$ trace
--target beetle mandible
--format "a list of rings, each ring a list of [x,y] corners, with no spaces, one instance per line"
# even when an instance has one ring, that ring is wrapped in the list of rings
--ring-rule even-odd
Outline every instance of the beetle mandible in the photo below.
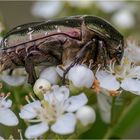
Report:
[[[33,85],[37,78],[36,73],[34,67],[38,65],[61,65],[68,66],[64,73],[64,77],[69,70],[76,64],[81,63],[87,60],[93,60],[93,66],[97,66],[99,64],[106,66],[108,60],[114,59],[119,63],[123,55],[124,47],[124,43],[123,36],[111,25],[108,22],[101,18],[94,16],[84,15],[79,16],[72,16],[59,19],[43,21],[41,22],[36,22],[24,24],[16,27],[9,31],[2,40],[0,52],[0,71],[8,69],[12,69],[20,67],[25,67],[25,69],[28,74],[28,82]]]

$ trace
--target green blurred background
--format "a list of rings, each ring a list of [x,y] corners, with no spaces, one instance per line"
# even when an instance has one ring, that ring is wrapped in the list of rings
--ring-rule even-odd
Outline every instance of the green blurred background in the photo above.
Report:
[[[40,21],[55,18],[73,15],[92,15],[99,16],[105,19],[111,23],[124,35],[125,39],[130,36],[131,37],[136,38],[134,39],[139,40],[140,22],[140,2],[114,1],[94,1],[82,0],[80,1],[77,0],[73,1],[0,1],[0,18],[6,30],[8,30],[20,24],[27,23],[27,22]],[[124,137],[125,138],[140,138],[140,132],[139,134],[140,126],[140,121],[132,127],[130,130]],[[3,26],[0,26],[0,31],[3,30]],[[0,129],[6,128],[4,127],[0,127]],[[93,133],[89,133],[90,136]],[[18,99],[19,101],[20,103],[20,99]]]

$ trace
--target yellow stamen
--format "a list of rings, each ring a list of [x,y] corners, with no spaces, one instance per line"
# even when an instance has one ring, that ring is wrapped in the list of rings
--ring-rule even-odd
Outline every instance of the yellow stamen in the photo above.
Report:
[[[120,92],[119,91],[111,90],[110,89],[109,94],[110,96],[115,97],[113,96],[118,96]]]
[[[29,97],[27,96],[25,96],[25,100],[29,103],[30,103]]]
[[[32,93],[29,93],[29,97],[33,100],[31,101],[35,101],[35,99],[32,95]]]
[[[99,80],[95,79],[93,83],[93,84],[92,88],[98,93],[101,91],[100,84]]]

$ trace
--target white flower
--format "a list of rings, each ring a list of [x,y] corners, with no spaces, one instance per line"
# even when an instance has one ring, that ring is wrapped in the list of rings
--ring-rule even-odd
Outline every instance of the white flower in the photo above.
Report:
[[[27,78],[25,74],[25,71],[23,69],[19,68],[14,70],[13,71],[11,75],[8,75],[8,72],[10,71],[5,71],[0,75],[0,79],[6,83],[7,84],[11,86],[18,86],[22,85],[26,82]]]
[[[130,60],[136,64],[140,64],[140,45],[139,47],[138,42],[134,41],[136,40],[130,39],[128,40],[127,41],[127,48],[125,49],[124,56],[128,57]]]
[[[74,132],[76,124],[76,117],[74,112],[76,111],[87,103],[87,98],[84,93],[81,93],[80,95],[69,97],[69,89],[64,86],[61,87],[57,86],[53,86],[52,89],[52,91],[49,91],[44,95],[44,99],[42,102],[38,101],[35,101],[26,105],[22,108],[20,114],[19,114],[21,118],[26,120],[30,122],[36,122],[37,124],[32,125],[27,128],[25,132],[25,136],[28,138],[36,138],[40,136],[46,132],[50,129],[54,132],[60,134],[64,135],[69,134]]]
[[[120,66],[114,66],[114,63],[110,65],[110,69],[109,71],[107,70],[105,71],[101,70],[96,73],[96,77],[99,82],[99,86],[101,87],[100,91],[110,95],[117,94],[118,91],[121,87],[124,90],[131,92],[137,95],[140,95],[140,86],[139,88],[140,82],[140,66],[136,66],[132,64],[130,60],[127,58],[123,58]]]
[[[140,80],[136,79],[128,78],[126,78],[122,81],[121,86],[124,90],[129,91],[137,95],[140,95]]]
[[[96,75],[96,76],[100,83],[100,87],[104,88],[105,89],[111,90],[115,90],[115,91],[119,89],[120,88],[120,84],[119,83],[116,79],[116,77],[109,73],[102,70],[101,70],[97,72]]]
[[[91,6],[93,3],[93,1],[89,0],[81,0],[80,2],[76,0],[69,0],[71,1],[67,1],[74,7],[76,7],[85,8]]]
[[[89,106],[84,106],[79,109],[78,110],[76,114],[77,118],[80,120],[84,127],[85,126],[86,126],[90,124],[95,122],[96,116],[95,111],[93,110],[94,109]]]
[[[3,81],[7,84],[11,86],[19,86],[24,84],[26,80],[26,77],[22,76],[18,77],[20,76],[13,76],[5,75],[1,75],[1,77],[0,77],[2,81]]]
[[[38,1],[33,5],[32,12],[33,15],[45,18],[53,17],[53,16],[57,15],[62,8],[63,6],[63,2],[59,1]]]
[[[121,9],[124,5],[124,2],[122,1],[104,1],[100,0],[96,2],[97,6],[98,6],[104,11],[108,13],[113,12],[113,11]]]
[[[51,84],[45,79],[41,78],[37,80],[36,81],[34,85],[33,89],[36,95],[42,95],[47,92],[47,91],[51,89]]]
[[[0,136],[0,140],[6,140],[4,138]]]
[[[127,9],[124,9],[119,11],[113,15],[112,20],[114,23],[115,24],[120,27],[126,29],[126,28],[130,28],[134,26],[135,22],[135,19],[132,13],[130,13],[132,12]]]
[[[7,126],[14,126],[18,124],[18,119],[14,113],[9,109],[11,107],[12,103],[12,101],[10,99],[6,100],[9,95],[8,93],[6,96],[5,96],[1,94],[0,101],[0,123]]]
[[[49,127],[48,127],[47,123],[41,123],[33,125],[32,125],[27,128],[25,132],[25,136],[30,139],[32,138],[36,138],[42,135],[47,131],[48,131]]]
[[[92,86],[94,79],[94,75],[92,71],[88,68],[82,65],[77,65],[73,67],[72,67],[69,72],[68,75],[68,79],[72,81],[73,84],[77,87],[85,87],[90,88]]]
[[[41,72],[40,77],[41,78],[48,80],[51,84],[57,84],[59,78],[58,74],[56,70],[56,67],[50,67],[45,69]]]

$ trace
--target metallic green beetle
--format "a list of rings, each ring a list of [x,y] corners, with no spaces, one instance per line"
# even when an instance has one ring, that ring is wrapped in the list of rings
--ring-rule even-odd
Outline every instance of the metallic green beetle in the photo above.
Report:
[[[106,66],[109,60],[115,59],[119,63],[123,55],[124,47],[124,43],[123,36],[112,26],[106,21],[99,17],[84,15],[80,16],[73,16],[57,19],[30,23],[18,26],[9,31],[3,39],[1,44],[0,57],[0,71],[8,69],[13,69],[19,67],[24,67],[29,75],[28,80],[29,83],[34,84],[37,77],[35,71],[34,67],[37,65],[57,65],[61,64],[67,66],[67,68],[64,73],[64,77],[69,70],[76,64],[83,63],[83,62],[88,63],[91,59],[93,63],[92,62],[93,69],[99,64]]]

